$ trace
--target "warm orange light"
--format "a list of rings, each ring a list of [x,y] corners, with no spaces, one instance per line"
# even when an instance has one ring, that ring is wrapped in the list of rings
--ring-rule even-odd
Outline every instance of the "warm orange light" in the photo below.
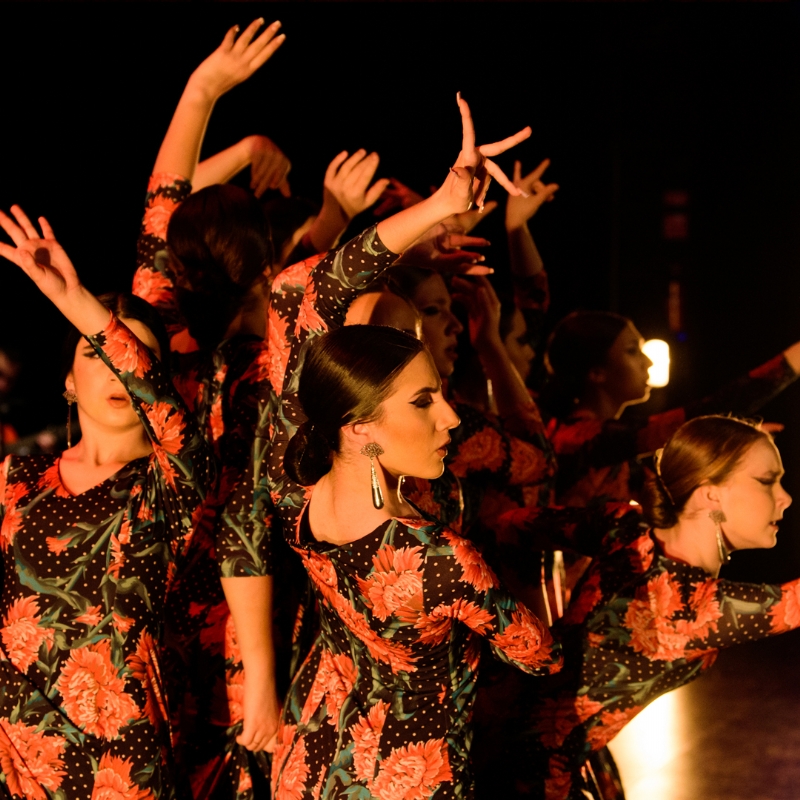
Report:
[[[649,370],[649,385],[656,388],[663,387],[669,383],[670,361],[670,350],[669,345],[665,341],[657,339],[652,339],[645,342],[642,346],[642,350],[650,359],[653,363]]]

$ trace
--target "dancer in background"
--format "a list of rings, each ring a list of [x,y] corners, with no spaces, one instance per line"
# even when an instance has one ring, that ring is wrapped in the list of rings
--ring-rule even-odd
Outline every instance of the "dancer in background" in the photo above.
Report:
[[[780,456],[770,435],[747,421],[721,416],[703,416],[685,423],[672,436],[656,459],[656,472],[642,495],[642,513],[626,504],[611,504],[606,512],[575,509],[575,524],[567,528],[551,526],[547,510],[511,512],[504,520],[503,535],[527,543],[554,539],[594,557],[565,615],[553,628],[565,645],[565,667],[559,677],[527,685],[527,701],[520,705],[527,731],[515,741],[515,758],[506,796],[567,799],[622,797],[606,774],[596,772],[591,756],[606,745],[631,719],[657,697],[698,677],[714,663],[718,649],[794,629],[799,626],[800,579],[781,585],[760,585],[722,580],[717,575],[733,550],[774,547],[778,526],[791,500],[781,484],[783,472]]]
[[[41,236],[19,208],[11,208],[17,222],[0,213],[0,224],[17,247],[0,244],[0,255],[19,265],[75,327],[68,337],[69,367],[65,383],[67,403],[77,405],[82,440],[59,456],[7,457],[0,473],[0,543],[3,565],[1,646],[0,761],[5,792],[12,798],[62,797],[66,800],[88,800],[114,792],[138,797],[174,798],[177,790],[172,761],[160,655],[165,595],[214,472],[209,448],[183,406],[160,359],[168,343],[156,311],[140,299],[125,295],[106,296],[105,305],[82,286],[72,265],[43,217]]]
[[[284,314],[284,301],[293,304],[280,275],[273,296],[274,361],[285,376],[270,470],[287,536],[308,570],[320,604],[321,628],[314,647],[295,678],[286,704],[273,766],[276,798],[331,796],[360,787],[379,797],[398,790],[420,797],[470,796],[468,720],[481,636],[490,639],[497,653],[524,669],[546,672],[557,667],[557,657],[542,623],[500,590],[492,573],[469,543],[417,515],[398,490],[401,473],[434,479],[442,472],[449,432],[459,421],[443,397],[433,361],[417,338],[388,327],[342,326],[349,303],[427,229],[472,202],[474,177],[487,162],[475,146],[468,106],[460,100],[465,133],[461,156],[442,187],[432,198],[378,224],[324,260],[313,272],[301,306],[294,313]],[[500,152],[524,137],[520,135],[483,151]],[[386,591],[399,580],[405,588],[400,593]],[[408,770],[409,759],[423,768]]]
[[[562,505],[585,505],[596,498],[602,502],[638,500],[646,475],[641,457],[654,453],[686,419],[704,414],[729,412],[746,415],[753,414],[796,379],[800,370],[800,341],[761,366],[700,401],[637,421],[619,418],[626,407],[644,402],[649,398],[648,371],[651,362],[641,349],[643,339],[630,319],[609,312],[579,311],[569,315],[557,325],[549,340],[546,356],[551,382],[542,398],[543,406],[553,417],[548,425],[548,433],[558,459],[557,502]]]

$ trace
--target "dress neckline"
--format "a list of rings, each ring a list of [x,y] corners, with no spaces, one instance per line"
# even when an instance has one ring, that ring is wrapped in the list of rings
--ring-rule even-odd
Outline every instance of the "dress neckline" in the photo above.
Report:
[[[128,462],[113,473],[97,483],[79,493],[75,493],[70,490],[64,482],[61,472],[61,467],[62,455],[57,455],[55,462],[55,474],[58,480],[59,485],[64,495],[70,498],[79,498],[109,482],[116,480],[121,473],[135,463],[142,460],[149,460],[152,456],[142,456]]]

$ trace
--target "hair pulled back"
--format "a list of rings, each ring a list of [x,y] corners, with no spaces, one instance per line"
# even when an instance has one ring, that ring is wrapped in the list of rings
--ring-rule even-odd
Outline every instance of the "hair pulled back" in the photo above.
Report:
[[[306,353],[298,390],[298,398],[307,417],[290,441],[284,459],[284,468],[292,479],[304,486],[313,485],[330,470],[333,454],[340,451],[340,428],[350,424],[375,420],[379,417],[381,404],[390,395],[395,378],[425,347],[416,337],[394,328],[368,325],[353,325],[334,330],[316,339]]]
[[[167,244],[177,281],[176,299],[189,327],[189,332],[202,348],[214,348],[221,342],[228,327],[242,307],[246,295],[274,259],[269,226],[260,205],[250,193],[237,186],[226,184],[209,186],[189,196],[174,212],[168,225]]]
[[[545,354],[545,365],[550,376],[550,381],[543,401],[552,416],[561,417],[568,415],[585,390],[590,371],[603,365],[610,349],[617,338],[630,322],[626,317],[607,311],[576,311],[568,315],[558,323],[549,338]]]
[[[736,468],[752,445],[761,440],[771,441],[771,437],[754,422],[729,416],[710,415],[695,418],[682,425],[670,438],[661,452],[655,456],[656,474],[646,482],[642,498],[642,505],[645,517],[651,526],[659,528],[670,528],[677,524],[679,518],[693,492],[703,484],[717,485],[724,482]]]
[[[159,313],[150,303],[139,297],[129,293],[110,292],[99,296],[98,300],[119,318],[138,321],[145,325],[155,337],[160,349],[160,360],[168,364],[170,352],[169,337],[162,319]],[[66,377],[72,369],[75,357],[75,351],[83,335],[71,324],[64,340],[62,352],[62,379]]]

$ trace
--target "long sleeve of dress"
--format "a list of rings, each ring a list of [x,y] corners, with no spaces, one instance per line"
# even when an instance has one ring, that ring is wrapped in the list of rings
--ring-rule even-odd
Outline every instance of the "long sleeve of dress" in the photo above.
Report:
[[[192,416],[186,410],[166,370],[152,353],[113,313],[109,323],[101,333],[86,337],[100,357],[121,381],[129,395],[152,444],[154,452],[154,462],[150,467],[159,471],[161,477],[154,489],[162,495],[166,508],[173,507],[173,497],[179,506],[174,509],[175,519],[187,533],[190,528],[192,514],[214,479],[215,467],[208,444],[200,433]]]
[[[183,352],[192,349],[185,320],[179,312],[175,297],[175,278],[166,249],[166,239],[168,224],[173,212],[191,193],[192,187],[189,181],[177,174],[159,173],[151,176],[148,184],[144,212],[137,244],[137,267],[133,282],[133,293],[145,300],[159,310],[172,340],[172,349]]]

